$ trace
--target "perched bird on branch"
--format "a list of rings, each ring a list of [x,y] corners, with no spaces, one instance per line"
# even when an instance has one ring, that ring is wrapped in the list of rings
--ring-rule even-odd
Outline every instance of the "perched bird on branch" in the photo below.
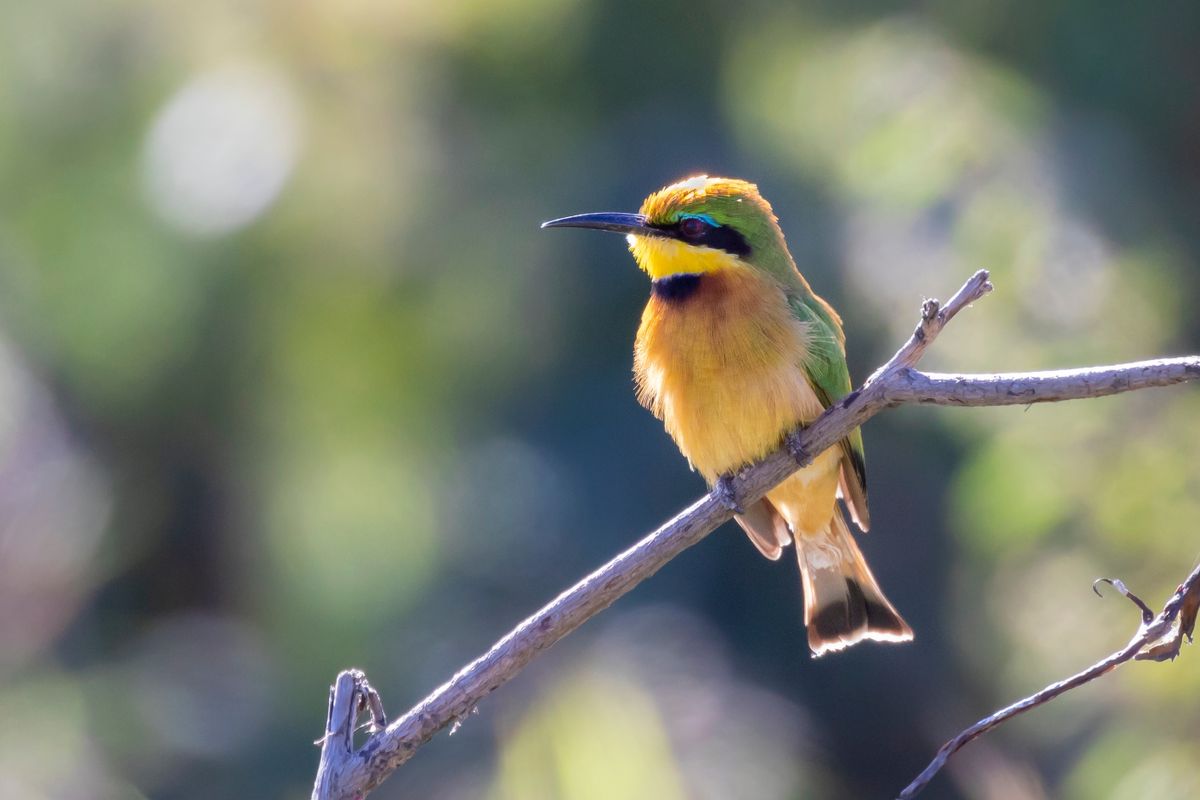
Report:
[[[734,509],[735,519],[763,555],[775,561],[794,539],[803,583],[808,641],[814,656],[842,649],[865,639],[889,642],[911,641],[912,631],[880,590],[835,500],[842,496],[855,523],[865,532],[869,525],[862,437],[858,429],[754,503],[742,509],[732,489],[732,473],[786,444],[800,462],[809,460],[788,433],[813,420],[851,389],[841,321],[834,308],[814,293],[794,263],[772,209],[754,185],[741,180],[696,176],[664,188],[645,199],[639,213],[588,213],[551,220],[542,226],[590,228],[626,234],[633,257],[651,279],[651,297],[643,313],[634,351],[638,400],[660,418],[685,457]]]

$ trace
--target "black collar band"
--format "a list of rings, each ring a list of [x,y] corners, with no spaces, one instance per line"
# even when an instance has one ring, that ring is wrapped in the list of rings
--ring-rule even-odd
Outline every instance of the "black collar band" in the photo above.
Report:
[[[652,281],[652,294],[657,297],[671,303],[685,300],[696,292],[700,286],[703,275],[699,273],[681,273]]]

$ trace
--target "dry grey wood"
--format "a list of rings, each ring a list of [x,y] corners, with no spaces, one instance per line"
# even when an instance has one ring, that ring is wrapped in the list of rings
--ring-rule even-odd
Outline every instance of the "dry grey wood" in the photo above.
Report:
[[[370,685],[362,671],[352,669],[341,672],[330,692],[325,733],[317,743],[322,747],[313,793],[314,798],[330,797],[334,791],[340,765],[352,757],[355,728],[360,713],[366,709],[371,715],[370,731],[374,732],[386,724],[381,698]]]
[[[1138,631],[1126,646],[1075,675],[1050,685],[1036,693],[991,714],[964,730],[940,748],[934,759],[899,795],[899,800],[909,800],[922,791],[953,754],[971,741],[1010,719],[1112,671],[1117,667],[1131,660],[1171,661],[1178,655],[1184,638],[1191,640],[1200,598],[1200,566],[1196,566],[1156,617],[1141,599],[1129,592],[1120,581],[1105,579],[1143,611],[1143,619]]]
[[[726,504],[711,492],[685,509],[667,523],[557,597],[497,642],[488,652],[466,666],[407,713],[370,738],[359,751],[333,749],[312,794],[313,800],[343,800],[364,797],[440,730],[464,719],[482,699],[516,675],[529,661],[650,576],[684,550],[701,540],[733,515]],[[1094,397],[1153,386],[1167,386],[1200,377],[1200,358],[1171,359],[1100,368],[997,376],[923,374],[912,368],[954,315],[992,289],[987,272],[980,270],[943,306],[935,300],[926,300],[913,336],[863,386],[845,397],[797,434],[805,458],[798,460],[783,449],[740,471],[733,483],[736,494],[743,504],[754,502],[782,480],[886,407],[912,403],[951,405],[1006,405]],[[329,730],[351,729],[357,718],[357,703],[337,704],[341,675],[333,691],[335,709],[346,708],[355,716],[347,722],[331,720]]]

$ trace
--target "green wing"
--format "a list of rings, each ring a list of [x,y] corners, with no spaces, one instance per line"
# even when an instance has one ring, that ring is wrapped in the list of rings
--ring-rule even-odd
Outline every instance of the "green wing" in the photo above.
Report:
[[[852,387],[844,350],[844,337],[838,315],[824,300],[812,294],[805,297],[789,294],[789,302],[796,317],[808,325],[810,333],[809,360],[803,365],[810,384],[824,406],[828,407],[852,391]],[[864,445],[860,429],[856,429],[839,443],[845,455],[841,468],[840,484],[842,493],[855,523],[865,532],[870,526],[867,502]]]

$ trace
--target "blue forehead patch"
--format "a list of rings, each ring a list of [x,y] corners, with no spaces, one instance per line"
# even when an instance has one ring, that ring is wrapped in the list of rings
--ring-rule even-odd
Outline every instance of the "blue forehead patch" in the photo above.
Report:
[[[711,227],[716,228],[721,226],[710,216],[706,214],[685,213],[680,215],[680,219],[692,218],[701,220]]]

